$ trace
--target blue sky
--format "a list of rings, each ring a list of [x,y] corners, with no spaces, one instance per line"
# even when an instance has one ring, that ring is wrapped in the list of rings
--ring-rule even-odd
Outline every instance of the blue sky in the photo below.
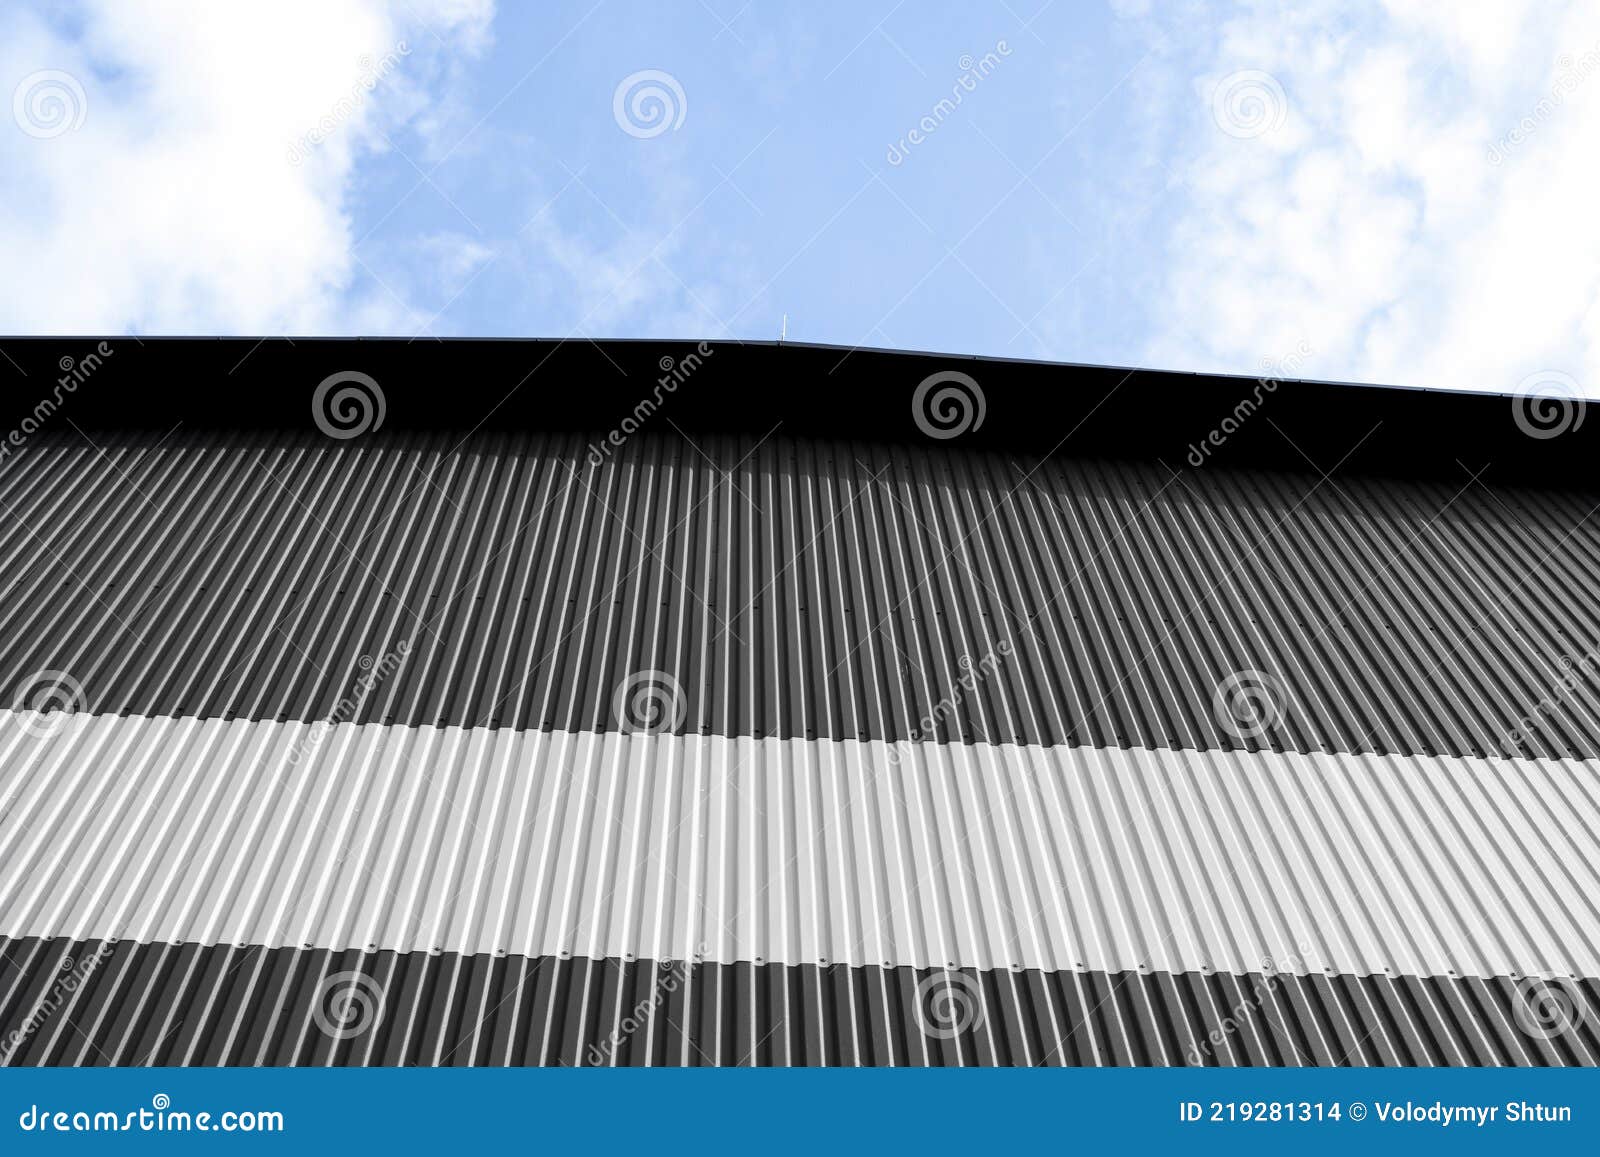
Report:
[[[790,339],[1036,358],[1512,390],[1531,378],[1594,394],[1600,387],[1600,217],[1591,209],[1600,168],[1600,9],[1567,2],[1442,5],[1077,2],[756,4],[417,0],[177,6],[132,0],[43,5],[0,0],[0,78],[14,102],[0,149],[0,332],[271,333],[775,338],[786,313]],[[642,72],[668,103],[664,121],[630,120],[624,80]]]
[[[1115,93],[1149,51],[1139,34],[1100,10],[1047,9],[1032,24],[997,7],[953,5],[907,19],[892,3],[844,7],[831,20],[798,12],[768,20],[689,3],[662,10],[573,3],[502,11],[485,71],[473,78],[471,106],[488,111],[495,93],[513,93],[440,168],[441,192],[424,185],[371,239],[400,251],[415,231],[442,227],[497,254],[441,319],[480,333],[548,333],[777,336],[784,313],[795,339],[1043,356],[1116,357],[1138,339],[1137,294],[1094,271],[1141,238],[1120,222],[1127,187],[1163,195],[1160,174],[1117,142],[1131,127]],[[644,68],[667,72],[681,87],[682,124],[656,136],[635,139],[614,122],[614,84]],[[418,175],[404,159],[387,156],[363,199],[374,218],[412,187]],[[943,122],[897,164],[887,154],[926,115]],[[959,88],[963,103],[952,113],[934,107]],[[568,38],[536,69],[555,32]],[[1099,173],[1110,155],[1130,172]]]

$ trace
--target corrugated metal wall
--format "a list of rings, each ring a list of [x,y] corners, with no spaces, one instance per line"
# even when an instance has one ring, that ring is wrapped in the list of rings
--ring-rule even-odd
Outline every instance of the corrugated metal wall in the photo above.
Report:
[[[286,443],[265,435],[227,440],[41,436],[0,475],[0,550],[6,585],[0,671],[8,687],[43,669],[69,671],[93,711],[271,719],[328,717],[371,663],[409,643],[404,669],[359,703],[352,720],[599,731],[615,727],[613,692],[632,672],[665,671],[685,697],[673,730],[698,734],[1155,747],[1590,757],[1600,754],[1600,695],[1571,669],[1600,661],[1600,622],[1590,591],[1600,558],[1595,506],[1577,494],[1360,478],[1199,470],[1076,459],[1014,460],[996,454],[767,439],[759,442],[641,434],[594,466],[583,439],[497,434]],[[1270,732],[1242,739],[1217,721],[1216,688],[1231,674],[1249,670],[1283,686],[1281,718]],[[943,710],[966,668],[1008,646],[1017,656]]]
[[[49,1008],[62,980],[105,951],[103,961],[58,1013],[42,1015],[2,1063],[102,1065],[759,1065],[1034,1066],[1593,1065],[1600,1051],[1592,1017],[1560,1031],[1531,1018],[1527,982],[1507,978],[1470,985],[1444,978],[1277,974],[915,971],[866,965],[795,966],[347,952],[231,946],[104,944],[61,940],[11,941],[5,951],[29,967],[29,978],[0,1011]],[[1563,998],[1596,1007],[1600,986],[1589,979],[1558,990]]]
[[[1590,594],[1600,546],[1585,495],[1458,484],[790,439],[647,432],[600,453],[598,436],[370,434],[349,443],[263,433],[140,435],[57,430],[36,437],[0,470],[0,677],[13,709],[0,715],[0,1034],[0,1060],[57,1063],[1594,1063],[1600,705],[1590,675],[1600,628]]]
[[[886,967],[1247,973],[1270,959],[1284,971],[1494,977],[1534,967],[1600,977],[1600,861],[1593,857],[1598,763],[1271,755],[923,743],[898,750],[875,744],[341,724],[310,745],[306,725],[80,715],[56,734],[0,748],[13,768],[0,841],[8,850],[0,925],[13,935],[419,952],[796,964],[875,963]]]

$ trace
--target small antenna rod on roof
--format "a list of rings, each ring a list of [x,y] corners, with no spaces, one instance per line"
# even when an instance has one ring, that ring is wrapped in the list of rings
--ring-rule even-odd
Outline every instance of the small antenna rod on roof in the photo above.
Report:
[[[786,339],[787,331],[787,315],[785,312],[782,317],[779,340],[780,343]]]

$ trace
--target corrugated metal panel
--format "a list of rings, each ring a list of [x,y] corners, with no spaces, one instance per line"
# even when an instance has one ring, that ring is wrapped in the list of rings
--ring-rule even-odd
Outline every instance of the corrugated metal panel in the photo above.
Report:
[[[1565,1032],[1528,1031],[1526,985],[1509,977],[1472,985],[1444,978],[1139,973],[933,972],[833,965],[827,967],[409,954],[58,941],[0,941],[8,957],[26,965],[27,978],[0,1007],[8,1024],[31,1014],[38,1024],[0,1064],[750,1065],[1462,1065],[1593,1064],[1600,1047],[1592,1018]],[[67,1002],[51,1010],[63,980],[104,956]],[[1574,998],[1600,1007],[1600,987],[1588,980],[1569,989]]]
[[[917,744],[896,751],[881,743],[339,725],[310,748],[305,724],[77,716],[53,735],[0,747],[11,774],[0,820],[0,929],[23,936],[410,952],[894,967],[1247,973],[1272,960],[1285,972],[1490,978],[1534,968],[1600,977],[1600,808],[1593,794],[1598,763]],[[26,734],[0,713],[0,735]]]
[[[13,706],[60,698],[72,714],[6,713],[0,741],[2,1015],[29,1029],[4,1057],[18,1062],[584,1063],[658,987],[662,956],[689,957],[680,1015],[608,1056],[680,1063],[1592,1063],[1600,704],[1589,676],[1600,628],[1589,588],[1600,552],[1586,497],[1567,491],[1228,469],[797,439],[644,434],[591,462],[589,438],[496,431],[466,436],[374,434],[346,444],[264,433],[147,435],[39,433],[0,468],[0,675]],[[329,1032],[316,1016],[327,977],[352,971],[382,986],[387,1016],[357,1036]],[[949,1037],[929,1030],[925,1003],[961,976],[984,1019]],[[1244,672],[1272,699],[1261,722],[1231,718],[1217,689]],[[660,690],[669,737],[628,734],[633,694]],[[58,999],[62,954],[78,961],[117,937],[91,976]],[[281,758],[312,719],[339,724],[299,763]],[[877,771],[889,741],[921,740],[898,781]],[[1260,997],[1258,950],[1288,963],[1282,984]],[[751,753],[733,772],[715,770],[712,752]],[[409,760],[420,732],[450,753]],[[1538,1020],[1553,993],[1566,1024]],[[584,758],[533,756],[562,742]]]
[[[328,717],[371,662],[408,640],[413,652],[398,675],[358,705],[354,720],[592,730],[615,728],[615,688],[640,670],[664,671],[685,696],[675,730],[700,734],[1157,747],[1600,756],[1600,694],[1570,670],[1600,658],[1600,619],[1588,590],[1600,559],[1595,507],[1569,493],[1261,472],[1171,470],[1155,465],[802,441],[638,435],[595,466],[582,439],[499,433],[466,438],[370,436],[350,443],[182,435],[164,440],[39,436],[0,476],[0,550],[6,581],[0,673],[12,689],[43,669],[72,674],[90,711],[283,719]],[[1281,719],[1266,733],[1241,739],[1218,725],[1216,691],[1231,674],[1252,670],[1281,690]],[[940,707],[969,665],[1007,646],[1018,658],[947,709]]]

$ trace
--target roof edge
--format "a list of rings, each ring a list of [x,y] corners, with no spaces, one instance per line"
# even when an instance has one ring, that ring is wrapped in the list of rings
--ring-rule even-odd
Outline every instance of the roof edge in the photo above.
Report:
[[[910,443],[928,447],[989,449],[1015,453],[1158,459],[1176,472],[1242,464],[1329,474],[1340,470],[1433,475],[1459,480],[1511,478],[1590,488],[1600,452],[1600,422],[1585,425],[1583,399],[1041,361],[808,343],[674,339],[104,338],[89,336],[0,339],[0,451],[48,424],[159,430],[269,428],[332,436],[349,434],[327,410],[335,401],[368,406],[368,428],[475,431],[528,430],[581,432],[593,454],[642,430],[674,431],[692,439],[715,434],[784,435]]]

